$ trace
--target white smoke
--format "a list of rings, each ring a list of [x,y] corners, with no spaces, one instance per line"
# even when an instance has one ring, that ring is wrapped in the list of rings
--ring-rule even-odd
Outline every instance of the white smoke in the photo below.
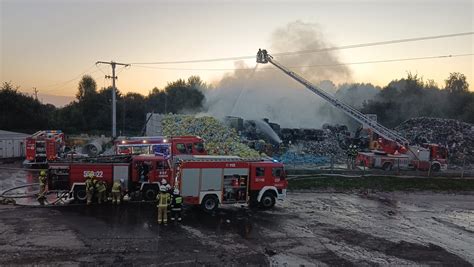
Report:
[[[261,65],[255,70],[253,66],[247,66],[241,62],[237,62],[235,68],[246,68],[226,75],[209,90],[205,92],[207,113],[218,118],[222,118],[228,115],[236,116],[248,119],[256,119],[267,118],[274,122],[279,123],[282,127],[301,128],[319,128],[325,123],[332,123],[343,122],[345,116],[339,111],[330,106],[318,96],[311,92],[282,72],[269,64]],[[334,51],[326,51],[324,52],[275,57],[276,60],[285,66],[290,67],[295,72],[333,94],[337,89],[334,83],[347,82],[351,77],[349,69],[345,66],[317,67],[301,67],[316,65],[336,65],[340,63]],[[285,27],[276,30],[271,37],[271,45],[267,50],[271,53],[319,49],[330,47],[322,35],[318,25],[298,21],[289,24]],[[271,66],[271,70],[262,70]]]

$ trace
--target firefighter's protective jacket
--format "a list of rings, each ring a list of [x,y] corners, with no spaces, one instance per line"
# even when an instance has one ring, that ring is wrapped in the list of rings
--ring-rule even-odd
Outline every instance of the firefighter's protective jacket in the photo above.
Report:
[[[44,186],[46,185],[47,177],[44,175],[40,175],[39,178],[39,182],[40,186]]]
[[[121,184],[118,182],[114,182],[113,186],[112,187],[112,192],[120,192],[121,190]]]
[[[182,196],[178,195],[173,195],[173,197],[171,203],[171,210],[178,211],[180,211],[182,207],[182,204],[183,200]]]
[[[170,198],[171,198],[169,193],[167,192],[160,192],[157,196],[157,198],[156,198],[158,202],[157,207],[167,207],[170,203]]]
[[[93,192],[94,190],[94,184],[92,180],[93,179],[87,179],[86,182],[86,191],[89,192]]]
[[[97,186],[97,190],[98,192],[102,192],[106,191],[106,188],[105,183],[101,182],[98,182]]]

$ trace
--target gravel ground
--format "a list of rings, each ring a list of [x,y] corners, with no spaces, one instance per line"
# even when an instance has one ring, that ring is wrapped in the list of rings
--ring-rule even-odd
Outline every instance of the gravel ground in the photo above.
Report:
[[[152,204],[129,204],[119,207],[108,205],[87,207],[75,206],[48,208],[37,208],[6,205],[0,206],[0,265],[23,264],[86,265],[90,264],[113,265],[217,265],[311,266],[318,265],[437,265],[473,266],[474,258],[474,194],[410,193],[405,192],[366,194],[340,193],[290,192],[286,201],[278,203],[273,211],[253,211],[248,219],[252,226],[251,234],[243,235],[235,218],[239,209],[235,207],[224,209],[213,215],[203,213],[195,209],[187,209],[182,225],[159,226],[155,223],[156,211]],[[24,171],[0,170],[0,190],[12,185],[19,184],[24,177]]]

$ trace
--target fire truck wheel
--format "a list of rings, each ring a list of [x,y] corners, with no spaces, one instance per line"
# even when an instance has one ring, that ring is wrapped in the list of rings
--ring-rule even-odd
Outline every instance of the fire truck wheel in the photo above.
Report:
[[[145,200],[150,201],[152,201],[156,199],[156,197],[157,193],[155,189],[151,188],[149,188],[145,190],[144,195]]]
[[[391,170],[392,168],[392,164],[389,162],[385,162],[382,167],[383,170],[388,171],[386,170]]]
[[[75,187],[74,190],[74,199],[78,201],[79,202],[85,202],[87,198],[87,194],[85,188],[86,187]]]
[[[436,172],[440,171],[441,167],[440,164],[436,163],[435,163],[431,166],[431,170],[435,172]]]
[[[218,205],[218,201],[219,203],[217,196],[213,195],[208,195],[206,196],[205,196],[201,204],[201,206],[205,211],[210,212],[211,212],[217,209]]]
[[[260,201],[261,207],[265,209],[269,209],[273,207],[274,206],[276,201],[275,198],[274,194],[270,192],[265,192]]]

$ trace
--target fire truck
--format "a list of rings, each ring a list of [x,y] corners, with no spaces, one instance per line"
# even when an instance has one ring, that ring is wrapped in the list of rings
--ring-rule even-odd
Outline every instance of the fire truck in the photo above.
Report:
[[[96,158],[94,162],[89,162],[90,159],[82,159],[74,161],[57,161],[49,163],[48,174],[48,190],[57,191],[69,191],[71,196],[76,200],[80,202],[86,200],[85,180],[90,174],[94,175],[97,179],[105,182],[110,190],[113,183],[121,180],[125,181],[123,190],[127,191],[131,197],[142,198],[146,200],[154,200],[159,189],[160,180],[164,178],[173,183],[171,163],[169,158],[162,155],[140,155],[132,156],[126,155],[120,156]]]
[[[286,189],[288,184],[283,164],[269,159],[263,159],[249,160],[231,156],[194,156],[191,158],[179,160],[176,166],[176,181],[177,186],[180,190],[186,204],[193,205],[200,205],[204,210],[209,211],[215,210],[219,204],[248,204],[252,206],[260,205],[264,208],[272,208],[275,204],[276,200],[284,200],[286,196]]]
[[[189,155],[207,155],[204,145],[203,139],[197,136],[176,136],[170,137],[155,136],[151,137],[131,137],[115,140],[115,153],[118,155],[145,154],[158,154],[167,156],[188,154]]]
[[[274,206],[276,201],[284,199],[286,195],[287,182],[283,164],[265,159],[248,160],[230,156],[177,156],[173,163],[169,157],[162,155],[140,155],[136,156],[117,156],[95,162],[80,161],[70,162],[53,162],[49,164],[48,179],[48,191],[67,191],[77,201],[82,202],[86,200],[85,180],[91,174],[107,184],[109,192],[114,181],[124,180],[124,189],[132,199],[154,200],[159,190],[160,181],[165,178],[172,187],[179,188],[184,199],[184,203],[188,205],[200,205],[204,210],[211,211],[217,208],[219,204],[247,203],[253,205],[259,204],[263,207],[270,208]]]
[[[63,132],[59,130],[43,130],[37,132],[26,139],[26,164],[31,165],[40,165],[45,164],[51,161],[58,159],[64,151],[65,145],[65,137]]]
[[[376,149],[370,152],[359,153],[356,159],[356,164],[363,164],[367,167],[390,169],[394,166],[395,162],[406,161],[406,166],[410,168],[425,170],[429,169],[436,171],[447,168],[447,154],[445,149],[438,145],[432,144],[412,145],[410,141],[396,132],[383,126],[369,116],[361,112],[314,85],[296,73],[288,69],[275,60],[266,50],[259,50],[256,61],[263,64],[270,63],[301,84],[311,91],[325,100],[336,108],[363,125],[363,128],[369,129],[379,137],[374,140]]]

